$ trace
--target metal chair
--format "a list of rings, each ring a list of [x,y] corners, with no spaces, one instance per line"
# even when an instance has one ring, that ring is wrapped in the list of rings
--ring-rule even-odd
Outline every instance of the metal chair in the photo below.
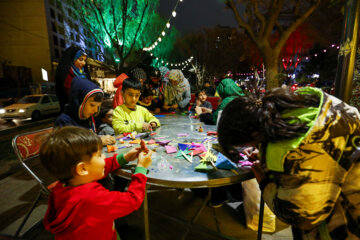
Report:
[[[49,128],[47,128],[30,132],[22,133],[14,137],[12,141],[12,145],[16,155],[21,164],[27,171],[40,185],[41,189],[35,200],[33,202],[30,208],[24,218],[15,234],[15,237],[18,237],[20,233],[26,222],[35,208],[40,199],[48,197],[50,193],[50,189],[55,185],[53,184],[46,186],[43,180],[30,168],[29,164],[32,159],[38,158],[39,154],[40,147],[42,140],[42,138],[53,130],[53,126]]]

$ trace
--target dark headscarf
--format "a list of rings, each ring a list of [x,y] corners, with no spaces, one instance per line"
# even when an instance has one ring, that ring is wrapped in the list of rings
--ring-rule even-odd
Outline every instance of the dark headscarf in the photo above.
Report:
[[[71,68],[74,63],[74,59],[76,54],[80,52],[78,51],[84,52],[81,48],[74,46],[67,48],[63,53],[58,66],[56,70],[55,78],[56,86],[56,93],[62,107],[69,101],[68,97],[64,90],[64,83],[67,76],[68,75]],[[91,80],[89,71],[87,65],[85,65],[84,68],[85,77],[90,80]]]

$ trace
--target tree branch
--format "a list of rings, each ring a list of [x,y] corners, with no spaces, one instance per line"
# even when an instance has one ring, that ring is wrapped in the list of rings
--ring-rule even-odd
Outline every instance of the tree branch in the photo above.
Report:
[[[124,59],[126,59],[130,54],[136,42],[137,36],[141,27],[146,11],[146,10],[148,7],[148,0],[146,0],[146,1],[142,14],[141,19],[136,31],[133,41],[129,50],[125,56]]]
[[[320,0],[315,0],[311,6],[297,19],[286,29],[285,29],[283,33],[280,37],[279,41],[276,43],[275,48],[278,51],[280,51],[283,46],[284,45],[291,34],[299,25],[303,23],[306,18],[313,13],[320,3]]]
[[[272,32],[278,17],[282,9],[283,3],[284,5],[284,0],[280,0],[278,1],[273,1],[272,3],[271,10],[268,12],[271,14],[266,24],[265,31],[263,37],[265,38],[269,38]]]
[[[266,24],[266,20],[264,16],[260,13],[258,8],[258,4],[257,0],[252,0],[252,2],[254,13],[256,17],[260,22],[260,34],[258,35],[262,36],[264,32],[264,29]]]
[[[113,26],[115,35],[117,42],[117,44],[119,44],[119,40],[116,26],[117,24],[116,25],[115,14],[115,8],[113,2],[113,0],[111,0],[111,7],[113,11],[113,17],[112,15],[113,19]]]
[[[231,8],[234,14],[239,26],[245,29],[246,31],[250,37],[254,42],[258,42],[257,41],[256,37],[250,25],[245,22],[241,17],[239,14],[235,4],[233,0],[226,0],[226,4]]]

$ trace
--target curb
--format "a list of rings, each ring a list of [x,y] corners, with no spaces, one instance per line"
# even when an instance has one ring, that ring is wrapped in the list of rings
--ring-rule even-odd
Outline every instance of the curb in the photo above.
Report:
[[[17,131],[25,129],[31,127],[43,124],[52,123],[50,122],[54,123],[56,119],[57,118],[50,118],[46,119],[34,122],[30,122],[30,123],[15,127],[13,127],[3,130],[0,131],[0,136],[6,135]]]

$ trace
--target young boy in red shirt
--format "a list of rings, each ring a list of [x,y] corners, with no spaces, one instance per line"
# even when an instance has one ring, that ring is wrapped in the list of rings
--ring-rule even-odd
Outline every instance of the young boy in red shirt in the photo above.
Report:
[[[134,211],[139,209],[144,199],[146,180],[146,168],[152,163],[151,156],[152,152],[147,153],[141,152],[141,148],[135,148],[124,154],[116,154],[112,157],[106,158],[102,152],[102,142],[99,136],[87,129],[71,126],[67,126],[53,131],[45,140],[40,149],[40,160],[46,169],[59,180],[55,187],[52,189],[48,204],[48,208],[44,220],[44,224],[45,228],[55,234],[55,239],[92,239],[101,240],[109,239],[113,240],[117,239],[117,235],[114,225],[114,220],[129,214]],[[100,184],[96,181],[127,163],[138,158],[138,162],[127,192],[111,191],[107,190]]]

